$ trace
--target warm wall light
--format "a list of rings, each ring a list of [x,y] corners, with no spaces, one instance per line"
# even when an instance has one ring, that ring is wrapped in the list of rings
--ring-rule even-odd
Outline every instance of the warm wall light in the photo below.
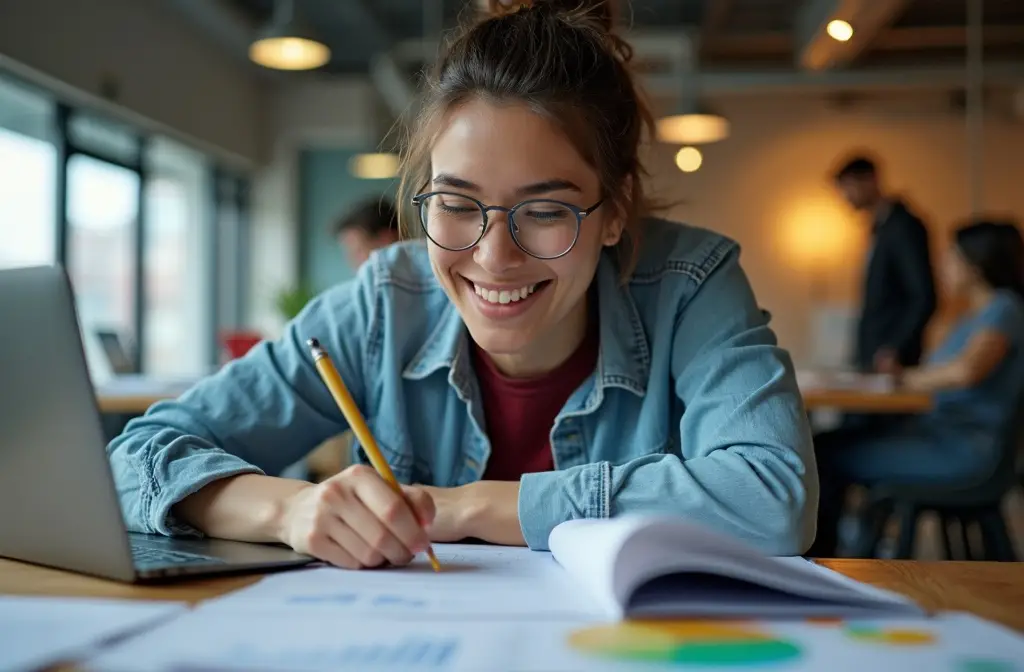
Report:
[[[367,153],[354,156],[349,163],[350,172],[357,178],[366,179],[389,179],[397,176],[399,165],[399,157],[392,153]]]
[[[729,123],[727,119],[720,115],[708,112],[698,112],[670,116],[662,118],[657,121],[657,136],[660,141],[671,144],[682,144],[687,145],[712,143],[726,138],[729,134]]]
[[[836,19],[828,22],[826,29],[827,34],[834,39],[841,42],[845,42],[851,39],[853,35],[853,28],[846,20]]]
[[[703,159],[702,154],[697,148],[687,146],[680,149],[675,156],[675,162],[680,171],[688,173],[697,171],[700,167]]]
[[[836,200],[824,194],[801,194],[794,196],[780,207],[777,232],[781,235],[782,249],[788,263],[793,266],[817,273],[827,272],[830,268],[843,265],[852,250],[859,249],[859,231]]]

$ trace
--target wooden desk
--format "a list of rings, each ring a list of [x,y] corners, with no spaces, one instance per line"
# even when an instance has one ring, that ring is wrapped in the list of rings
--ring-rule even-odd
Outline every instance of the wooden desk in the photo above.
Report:
[[[881,413],[918,413],[930,410],[932,403],[931,398],[925,394],[909,392],[875,393],[846,390],[815,389],[803,391],[804,403],[809,410],[831,408],[848,412]],[[105,395],[99,394],[97,398],[101,412],[111,414],[143,414],[152,405],[159,401],[177,396],[167,395]]]
[[[835,559],[818,561],[823,565],[858,580],[907,595],[928,609],[967,611],[1024,633],[1024,563],[948,562],[931,562]],[[0,559],[0,594],[185,600],[192,603],[222,595],[255,582],[260,576],[255,575],[191,581],[153,586],[133,586]]]
[[[924,413],[932,408],[932,399],[927,394],[904,391],[882,392],[872,392],[843,389],[829,389],[818,388],[801,390],[807,410],[830,408],[846,412],[871,413]]]
[[[177,395],[102,395],[97,395],[98,406],[101,412],[107,414],[138,415],[144,414],[148,408],[159,401],[175,398]]]

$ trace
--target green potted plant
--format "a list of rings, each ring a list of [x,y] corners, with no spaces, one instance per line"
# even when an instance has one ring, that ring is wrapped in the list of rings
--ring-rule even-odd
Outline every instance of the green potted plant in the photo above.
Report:
[[[281,290],[278,294],[275,301],[277,309],[286,322],[295,318],[311,299],[315,297],[315,292],[311,288],[304,284],[299,285]]]

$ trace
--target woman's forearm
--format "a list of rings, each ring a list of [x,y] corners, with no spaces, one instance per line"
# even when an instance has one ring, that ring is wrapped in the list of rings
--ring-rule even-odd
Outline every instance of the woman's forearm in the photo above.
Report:
[[[310,482],[253,474],[243,474],[214,481],[176,504],[173,509],[176,516],[211,537],[254,542],[283,542],[285,537],[284,522],[287,504],[295,494],[313,486]]]
[[[902,376],[902,386],[910,390],[929,393],[952,389],[968,387],[971,383],[969,372],[958,360],[944,364],[912,368],[905,371]]]

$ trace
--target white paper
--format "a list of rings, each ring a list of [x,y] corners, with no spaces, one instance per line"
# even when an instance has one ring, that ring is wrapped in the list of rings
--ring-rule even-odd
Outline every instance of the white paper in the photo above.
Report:
[[[208,607],[220,609],[258,609],[358,613],[370,616],[404,617],[469,616],[593,616],[601,613],[591,596],[577,589],[549,553],[520,548],[466,544],[433,544],[443,571],[435,574],[425,557],[419,557],[410,566],[372,570],[346,570],[333,567],[316,567],[267,576],[256,584],[205,603]]]
[[[918,615],[923,611],[906,597],[864,584],[798,558],[779,558],[763,555],[731,538],[679,518],[628,516],[605,520],[575,520],[560,524],[552,532],[548,541],[554,558],[583,589],[594,596],[608,617],[617,621],[626,616],[723,616],[732,617],[863,616],[875,613]]]
[[[177,602],[153,602],[75,598],[0,596],[0,670],[7,672],[38,669],[62,661],[71,660],[90,653],[97,645],[185,612],[187,604]]]
[[[841,623],[692,621],[619,624],[547,619],[504,621],[453,619],[416,621],[307,614],[295,617],[262,611],[226,618],[223,611],[203,608],[120,645],[85,664],[86,669],[107,672],[205,672],[243,670],[248,672],[395,671],[538,672],[643,670],[647,672],[693,669],[825,670],[843,672],[927,670],[1011,672],[1024,669],[1024,638],[968,615],[950,614],[942,617]]]

